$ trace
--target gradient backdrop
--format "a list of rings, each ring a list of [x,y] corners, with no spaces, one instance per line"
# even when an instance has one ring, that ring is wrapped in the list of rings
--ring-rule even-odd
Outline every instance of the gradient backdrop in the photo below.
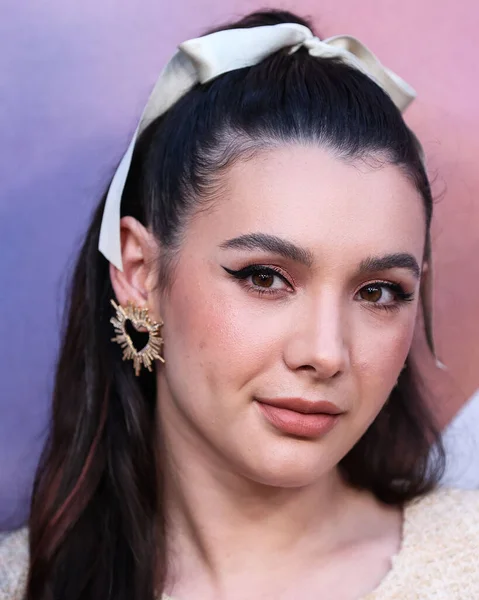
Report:
[[[46,429],[52,370],[57,343],[65,276],[91,212],[123,152],[155,78],[176,44],[217,23],[265,5],[292,9],[313,18],[322,36],[348,32],[362,39],[388,65],[416,88],[420,96],[406,115],[425,146],[438,200],[433,238],[437,265],[436,314],[438,348],[450,371],[436,378],[429,360],[425,367],[437,393],[435,406],[443,424],[447,424],[479,386],[479,169],[476,163],[479,152],[479,85],[475,76],[478,52],[479,4],[474,0],[343,0],[262,2],[242,0],[180,0],[174,3],[160,0],[45,0],[38,2],[0,0],[0,493],[0,529],[18,526],[26,516],[32,476]],[[465,485],[479,485],[478,465],[470,461],[479,422],[478,398],[470,402],[447,439],[456,450],[461,446],[460,459],[449,475]],[[464,450],[464,426],[470,439]]]

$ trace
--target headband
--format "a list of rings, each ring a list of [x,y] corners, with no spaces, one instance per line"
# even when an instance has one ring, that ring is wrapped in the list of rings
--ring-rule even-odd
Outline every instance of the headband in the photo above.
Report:
[[[129,145],[113,177],[107,194],[99,237],[99,250],[109,262],[119,269],[123,270],[120,233],[120,213],[122,195],[129,171],[136,142],[143,130],[154,120],[165,113],[181,98],[197,84],[203,84],[227,72],[255,65],[281,49],[289,47],[292,54],[302,47],[306,48],[311,56],[327,58],[337,58],[362,72],[378,84],[390,97],[398,109],[403,112],[416,96],[415,90],[396,74],[382,65],[372,52],[353,36],[339,35],[321,41],[305,26],[293,23],[225,30],[183,42],[161,73],[154,86]],[[423,288],[422,299],[426,335],[429,347],[435,356],[432,328],[431,279],[432,273],[429,269],[427,283]]]

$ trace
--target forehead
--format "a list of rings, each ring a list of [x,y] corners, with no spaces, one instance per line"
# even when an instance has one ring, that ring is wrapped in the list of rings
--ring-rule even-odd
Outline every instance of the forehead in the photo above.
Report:
[[[338,251],[358,257],[358,253],[371,254],[405,251],[413,252],[421,261],[425,237],[425,219],[422,198],[412,183],[398,166],[369,161],[344,161],[321,147],[289,146],[264,151],[245,161],[239,161],[225,174],[224,193],[204,222],[211,238],[227,238],[250,232],[260,232],[280,235],[309,248],[314,253],[327,257],[329,252],[338,257]]]

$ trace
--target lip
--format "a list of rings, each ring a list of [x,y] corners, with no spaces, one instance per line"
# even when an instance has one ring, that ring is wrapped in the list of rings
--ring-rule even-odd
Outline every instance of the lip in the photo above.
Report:
[[[271,425],[282,432],[299,437],[316,438],[326,434],[334,428],[343,412],[338,406],[326,401],[313,401],[301,398],[279,398],[271,399],[255,398],[257,406],[262,414]]]
[[[304,414],[317,414],[338,415],[342,413],[343,411],[333,403],[326,401],[318,401],[310,400],[298,397],[292,397],[290,398],[277,398],[273,399],[263,398],[256,398],[257,402],[274,407],[287,409],[293,411]]]

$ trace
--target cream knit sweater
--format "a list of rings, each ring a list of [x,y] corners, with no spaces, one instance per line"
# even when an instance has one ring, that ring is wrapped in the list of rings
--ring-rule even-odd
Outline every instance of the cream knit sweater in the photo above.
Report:
[[[479,491],[439,490],[406,506],[402,546],[400,552],[393,558],[391,569],[378,588],[362,600],[479,600]],[[23,529],[11,534],[0,534],[0,600],[21,600],[23,596],[25,577],[28,564],[27,530]]]

